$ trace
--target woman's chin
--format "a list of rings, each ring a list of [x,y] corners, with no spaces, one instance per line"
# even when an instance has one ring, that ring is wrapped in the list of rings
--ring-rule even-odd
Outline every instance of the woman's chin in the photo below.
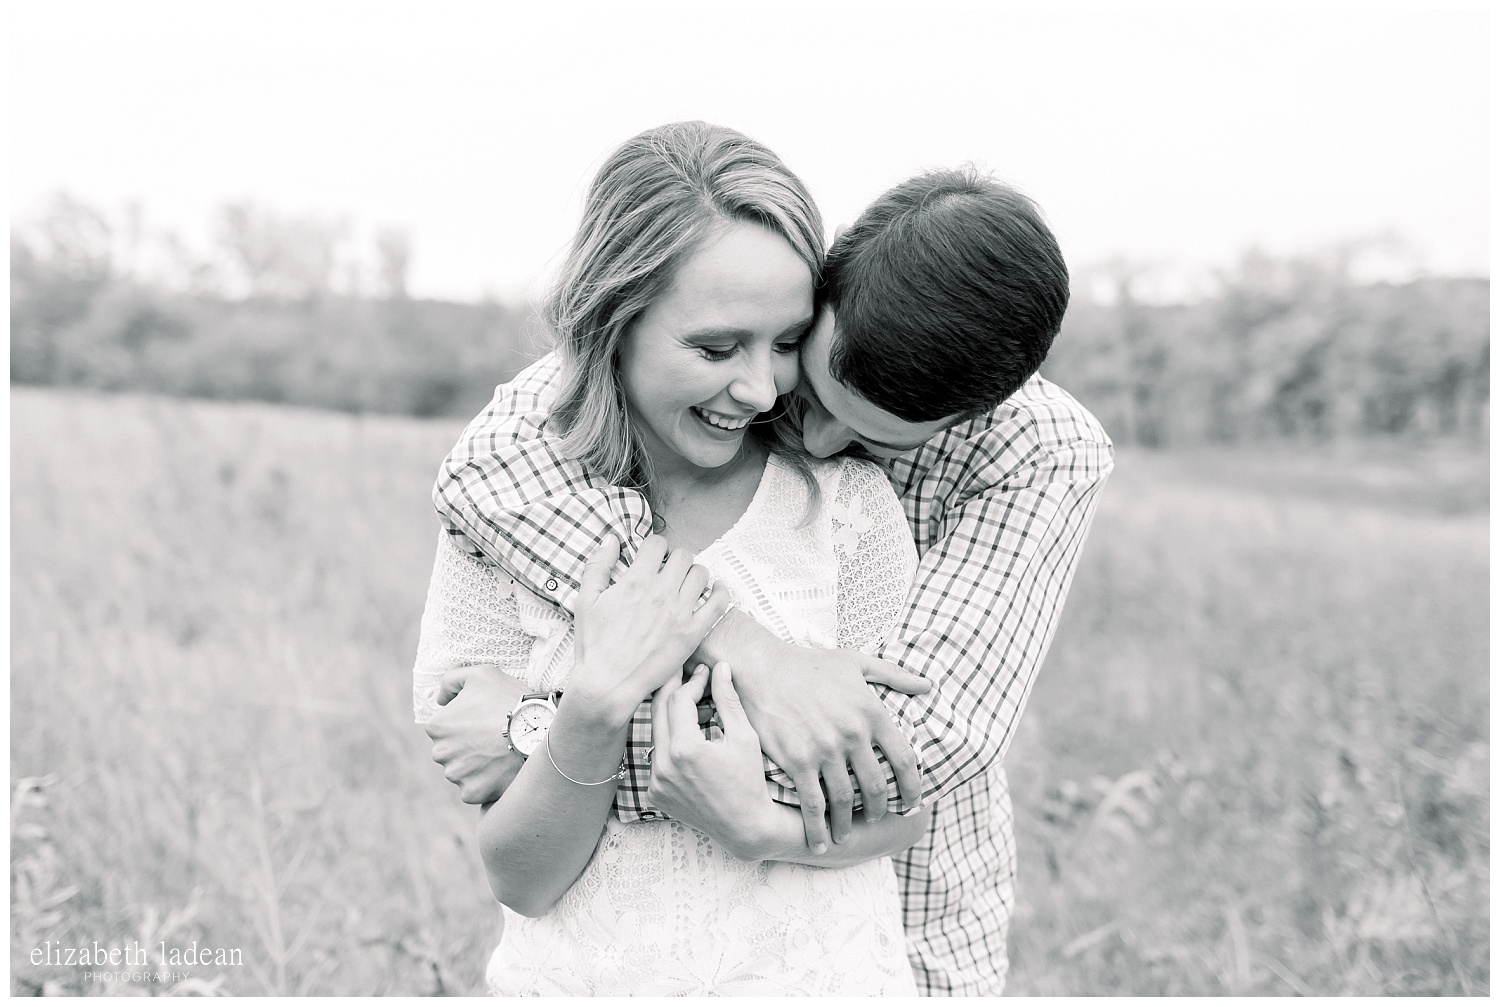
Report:
[[[695,438],[695,442],[682,455],[685,461],[698,468],[709,470],[719,469],[734,462],[742,455],[746,435],[742,432],[732,440],[715,438],[711,440],[704,438]]]

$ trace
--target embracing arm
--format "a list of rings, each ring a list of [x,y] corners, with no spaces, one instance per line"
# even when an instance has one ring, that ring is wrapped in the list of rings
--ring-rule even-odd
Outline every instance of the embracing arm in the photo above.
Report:
[[[844,867],[905,850],[920,838],[929,824],[930,809],[855,823],[843,842],[832,849],[808,847],[800,811],[771,800],[763,777],[761,744],[735,691],[729,664],[718,663],[710,675],[706,666],[699,665],[687,684],[664,686],[653,699],[652,712],[657,742],[650,788],[652,804],[719,841],[735,856],[746,861],[777,860],[824,867]],[[723,727],[706,739],[697,724],[696,707],[711,679],[713,697]]]
[[[557,439],[546,431],[547,417],[561,383],[561,363],[550,353],[499,388],[488,407],[471,421],[441,465],[433,492],[433,502],[443,526],[464,550],[498,565],[539,598],[551,600],[564,614],[572,614],[586,561],[597,545],[612,536],[621,544],[621,554],[627,563],[651,529],[651,512],[641,493],[608,485],[587,471],[578,461],[563,456]]]
[[[607,588],[619,548],[611,542],[588,561],[577,598],[574,661],[555,719],[540,750],[532,754],[498,802],[485,806],[479,831],[480,849],[492,890],[501,902],[526,915],[544,914],[571,887],[592,856],[612,804],[629,722],[642,699],[669,683],[680,681],[682,664],[729,603],[721,589],[700,604],[709,574],[682,550],[668,555],[665,540],[653,536],[642,542],[638,562]]]
[[[698,607],[708,574],[684,552],[668,557],[665,541],[654,537],[640,546],[644,562],[624,572],[613,587],[606,588],[618,552],[612,541],[591,558],[579,594],[572,669],[546,745],[523,764],[499,800],[484,807],[479,832],[481,853],[495,897],[519,912],[532,915],[544,912],[571,886],[593,853],[615,795],[612,776],[618,768],[629,722],[638,704],[664,681],[679,677],[682,663],[728,604],[721,591]],[[423,641],[419,646],[418,681],[449,665],[487,656],[484,648],[464,644],[490,631],[506,635],[503,597],[480,598],[484,611],[466,609],[476,601],[460,588],[462,577],[445,576],[445,571],[477,569],[494,580],[496,574],[442,542],[423,624]],[[502,721],[507,711],[495,708],[490,715]]]
[[[750,848],[742,859],[781,861],[828,868],[851,866],[879,857],[892,856],[909,848],[921,838],[930,825],[931,807],[923,807],[905,814],[885,816],[875,821],[855,820],[844,839],[823,854],[806,846],[803,817],[797,809],[780,804],[773,804],[775,818],[757,845]]]
[[[998,765],[1007,750],[1057,625],[1110,466],[1107,441],[1101,458],[1098,444],[1079,445],[1078,458],[1063,450],[1053,453],[1029,472],[961,503],[945,516],[943,535],[922,557],[910,602],[894,637],[878,656],[932,681],[935,688],[919,698],[890,694],[885,700],[895,714],[912,727],[924,768],[924,799],[933,799]]]
[[[948,507],[926,506],[918,511],[936,540],[924,553],[896,632],[875,658],[852,650],[824,651],[791,647],[742,620],[730,620],[700,648],[724,647],[710,657],[733,660],[741,694],[765,746],[798,786],[782,788],[777,800],[802,804],[809,843],[814,845],[822,822],[821,790],[803,781],[824,777],[833,833],[849,828],[849,782],[842,768],[847,754],[864,793],[895,795],[898,787],[908,808],[916,802],[901,778],[901,753],[887,748],[882,783],[868,783],[854,757],[861,723],[871,725],[864,738],[875,738],[880,719],[860,705],[859,684],[904,670],[930,681],[931,691],[907,696],[876,687],[885,702],[874,706],[907,727],[920,757],[922,801],[930,801],[990,768],[1003,757],[1055,628],[1103,484],[1113,464],[1108,440],[1088,416],[1085,431],[1098,431],[1071,444],[1042,446],[1010,431],[1000,447],[982,441],[942,447],[943,459],[969,477],[947,479],[959,501]],[[852,725],[831,740],[816,727],[834,710]],[[823,693],[839,690],[844,699],[804,704],[809,686]]]
[[[546,417],[560,384],[560,363],[549,355],[498,390],[488,408],[471,422],[441,467],[432,499],[454,545],[499,566],[537,597],[553,601],[561,612],[571,613],[587,555],[605,538],[616,537],[628,559],[649,532],[652,517],[644,498],[637,492],[601,484],[575,461],[563,457],[545,430]],[[886,776],[872,754],[872,737],[897,765],[899,779],[912,805],[921,795],[914,756],[856,670],[848,674],[815,677],[800,683],[801,713],[781,718],[766,749],[775,760],[797,759],[801,770],[791,776],[820,795],[819,766],[853,762],[864,771],[860,782],[874,786]],[[513,768],[487,763],[476,755],[495,746],[454,744],[444,746],[445,767],[471,803],[496,798]],[[622,821],[637,821],[646,809],[642,801],[651,768],[644,758],[651,745],[649,714],[642,708],[633,722],[627,753],[632,787],[621,788],[617,810]],[[711,638],[721,649],[701,652],[703,658],[750,656],[758,641],[777,642],[749,618],[733,612]],[[872,664],[871,680],[908,691],[924,691],[927,683],[890,665]],[[773,671],[759,678],[755,696],[769,695],[785,683]],[[850,801],[834,800],[834,818],[848,825]],[[770,724],[771,716],[751,699],[751,715]],[[808,816],[810,830],[824,819],[821,810]],[[802,755],[808,738],[817,739],[814,754]],[[431,722],[440,728],[452,717],[439,716]],[[456,712],[473,705],[458,697]],[[874,801],[875,810],[884,813],[884,801]]]

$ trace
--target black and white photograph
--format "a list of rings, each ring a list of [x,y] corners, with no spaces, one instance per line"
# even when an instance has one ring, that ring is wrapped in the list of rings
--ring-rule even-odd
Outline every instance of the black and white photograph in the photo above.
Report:
[[[1014,5],[1005,3],[792,3],[64,0],[8,5],[10,197],[10,983],[12,996],[1488,996],[1490,988],[1490,384],[1491,14],[1488,7]]]

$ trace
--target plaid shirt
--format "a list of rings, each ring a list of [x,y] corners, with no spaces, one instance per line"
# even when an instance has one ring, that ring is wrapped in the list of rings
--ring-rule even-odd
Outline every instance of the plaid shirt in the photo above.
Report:
[[[879,655],[931,680],[935,688],[913,698],[879,687],[888,708],[912,733],[923,774],[924,799],[934,804],[931,828],[914,847],[893,857],[902,892],[909,949],[919,983],[928,994],[1000,994],[1007,967],[1005,940],[1014,898],[1015,848],[1008,788],[1001,764],[1053,633],[1104,482],[1113,466],[1113,446],[1096,420],[1067,393],[1038,376],[990,413],[947,430],[888,465],[916,541],[920,562],[906,611]],[[651,513],[641,494],[607,485],[561,454],[543,429],[561,367],[550,355],[520,373],[467,428],[441,469],[433,498],[444,525],[473,554],[497,563],[539,595],[571,613],[586,558],[609,530],[633,548],[651,531]],[[650,768],[644,757],[650,742],[649,704],[643,704],[632,726],[627,775],[616,795],[616,814],[625,822],[660,817],[646,800]],[[780,783],[786,803],[796,803],[789,777],[768,761],[768,777]]]

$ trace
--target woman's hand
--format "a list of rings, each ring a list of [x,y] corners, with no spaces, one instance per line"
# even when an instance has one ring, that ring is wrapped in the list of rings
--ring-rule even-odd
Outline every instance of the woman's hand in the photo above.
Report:
[[[649,799],[660,811],[709,835],[743,860],[764,860],[762,845],[772,830],[771,816],[775,809],[766,788],[760,743],[743,710],[727,663],[719,662],[712,671],[712,695],[723,725],[722,736],[706,740],[698,723],[697,705],[711,679],[706,666],[700,664],[686,684],[669,683],[660,689],[653,700],[653,755]]]
[[[732,603],[726,591],[717,585],[705,601],[703,597],[710,574],[686,550],[669,551],[665,538],[654,535],[646,537],[629,568],[610,587],[609,576],[619,556],[619,543],[612,537],[606,539],[590,558],[582,578],[575,608],[575,662],[563,698],[575,707],[585,703],[611,722],[627,722],[640,702],[667,683],[680,680],[682,666]]]

